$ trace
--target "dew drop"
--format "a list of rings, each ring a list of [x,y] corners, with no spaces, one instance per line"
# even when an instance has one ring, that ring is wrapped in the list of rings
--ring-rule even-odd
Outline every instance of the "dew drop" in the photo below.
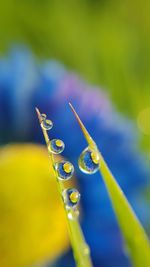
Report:
[[[44,118],[41,123],[41,127],[45,130],[50,130],[53,126],[53,122],[50,120]]]
[[[88,245],[85,245],[83,248],[83,252],[85,256],[90,254],[90,249]]]
[[[45,115],[44,113],[40,115],[41,120],[42,120],[46,119],[47,115],[46,117],[46,113]]]
[[[64,202],[67,206],[68,207],[73,208],[77,206],[80,200],[80,194],[78,190],[74,188],[71,188],[64,190],[63,195]]]
[[[69,208],[67,215],[69,220],[74,220],[78,218],[79,216],[79,211],[77,209]]]
[[[79,167],[81,171],[87,174],[93,174],[97,172],[99,168],[100,160],[98,152],[95,150],[91,150],[88,146],[81,154],[78,161]]]
[[[58,178],[62,180],[66,180],[70,179],[73,175],[74,171],[74,167],[71,163],[67,161],[62,161],[64,162],[60,162],[55,164],[55,168],[57,172],[58,176]]]
[[[58,139],[53,139],[49,142],[48,147],[49,151],[52,153],[56,154],[60,154],[62,151],[63,153],[63,151],[65,147],[65,145],[63,141]]]
[[[67,215],[68,215],[68,219],[71,220],[75,219],[74,218],[73,214],[70,210]]]

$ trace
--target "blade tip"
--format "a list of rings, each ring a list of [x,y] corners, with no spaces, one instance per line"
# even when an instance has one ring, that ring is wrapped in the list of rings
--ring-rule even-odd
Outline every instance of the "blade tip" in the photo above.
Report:
[[[71,109],[74,109],[72,104],[71,103],[70,101],[69,104],[69,105]]]
[[[41,115],[39,110],[36,106],[35,108],[38,118],[40,118],[40,114]]]

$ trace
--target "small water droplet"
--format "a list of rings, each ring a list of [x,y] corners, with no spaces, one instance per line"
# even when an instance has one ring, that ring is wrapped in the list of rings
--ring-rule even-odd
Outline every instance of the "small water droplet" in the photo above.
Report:
[[[63,151],[65,147],[65,145],[63,141],[58,139],[54,139],[50,141],[48,145],[48,148],[50,152],[56,154],[60,154],[62,151],[63,153]]]
[[[88,245],[84,245],[82,249],[85,256],[90,254],[90,249]]]
[[[80,200],[80,194],[78,190],[74,188],[71,188],[64,190],[63,195],[64,203],[68,206],[66,207],[75,208],[77,206]]]
[[[73,220],[74,218],[74,217],[71,211],[70,211],[67,213],[68,219]]]
[[[44,113],[40,115],[41,119],[42,120],[46,119],[47,115],[46,117],[46,113],[45,115]]]
[[[41,127],[45,130],[50,130],[53,126],[53,122],[52,121],[47,119],[43,119],[41,123]]]
[[[58,178],[62,180],[66,180],[70,179],[73,175],[74,171],[74,167],[71,163],[67,161],[62,161],[64,162],[60,162],[55,164],[55,168],[57,172],[58,176]]]
[[[73,220],[77,219],[79,215],[79,211],[76,209],[71,209],[71,208],[68,210],[68,214],[67,212],[68,219]]]
[[[95,150],[91,150],[88,146],[81,154],[78,161],[79,167],[81,171],[87,174],[93,174],[98,171],[100,162],[100,160],[98,152]]]

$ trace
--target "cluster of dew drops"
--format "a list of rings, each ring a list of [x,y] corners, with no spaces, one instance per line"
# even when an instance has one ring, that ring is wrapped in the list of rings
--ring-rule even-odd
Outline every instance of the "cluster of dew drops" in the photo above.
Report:
[[[97,151],[93,150],[89,147],[85,148],[79,157],[78,164],[81,171],[87,174],[93,174],[97,172],[99,168],[99,161],[100,163],[99,155]],[[74,166],[68,161],[63,161],[59,162],[56,162],[54,166],[55,169],[57,173],[59,179],[63,181],[68,180],[73,176],[74,170]],[[69,188],[64,190],[62,197],[64,202],[69,209],[72,208],[76,208],[80,200],[80,194],[78,190],[74,188]],[[59,139],[53,139],[49,141],[48,145],[48,149],[50,153],[54,154],[58,154],[62,153],[65,147],[65,145],[63,141]],[[47,119],[45,114],[41,114],[41,127],[45,130],[49,130],[53,127],[53,123],[51,120]]]
[[[59,180],[64,181],[68,180],[73,176],[74,170],[74,166],[68,161],[62,161],[60,162],[56,162],[54,165],[55,171],[57,172],[57,176]],[[63,200],[65,204],[68,209],[75,209],[79,203],[80,199],[80,194],[78,190],[74,188],[67,188],[69,189],[65,189],[62,194]],[[65,145],[63,141],[59,139],[53,139],[48,142],[48,151],[53,154],[60,154],[64,151]],[[52,129],[53,125],[53,123],[52,121],[47,119],[45,114],[41,114],[41,126],[44,130],[48,130]]]

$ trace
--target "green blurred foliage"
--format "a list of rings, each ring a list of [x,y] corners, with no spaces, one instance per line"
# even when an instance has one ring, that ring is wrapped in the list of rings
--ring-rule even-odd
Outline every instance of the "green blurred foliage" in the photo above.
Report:
[[[149,12],[150,10],[150,1],[146,0],[142,1],[138,0],[126,0],[122,1],[116,0],[62,0],[6,0],[0,2],[0,51],[3,52],[8,50],[11,43],[25,43],[29,45],[38,56],[54,58],[64,63],[69,68],[75,70],[84,78],[88,81],[96,85],[100,85],[109,92],[112,99],[116,104],[119,110],[136,119],[140,111],[150,105],[150,20]],[[143,137],[143,144],[145,148],[150,149],[149,135]]]

